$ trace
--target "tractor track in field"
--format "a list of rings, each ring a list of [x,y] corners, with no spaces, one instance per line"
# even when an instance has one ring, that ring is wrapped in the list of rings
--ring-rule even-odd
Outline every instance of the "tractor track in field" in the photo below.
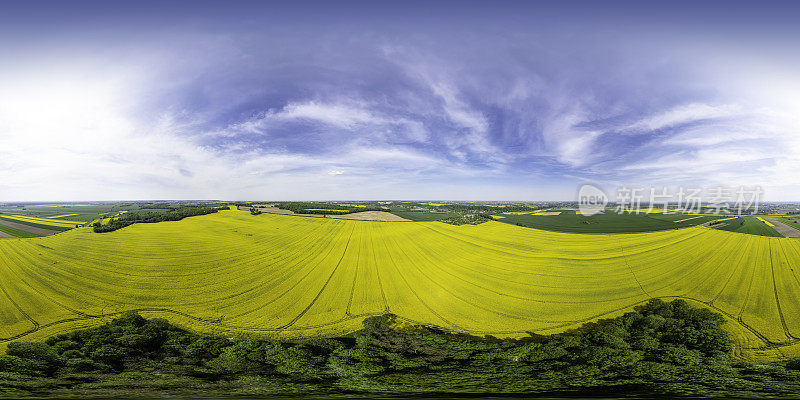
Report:
[[[17,273],[17,279],[26,287],[38,294],[43,298],[61,308],[81,316],[93,316],[86,313],[75,309],[59,302],[54,299],[50,296],[44,293],[29,283],[25,278],[26,277],[30,279],[37,280],[29,271],[28,273],[21,276]],[[17,258],[28,259],[25,255],[18,250],[15,250],[14,253]],[[54,289],[51,286],[45,285],[47,288]]]
[[[736,270],[733,270],[723,286],[720,290],[712,299],[709,303],[709,304],[713,305],[716,301],[722,294],[730,283],[734,276],[736,276]],[[739,259],[743,259],[747,253],[747,251],[744,251],[739,254]],[[747,248],[749,249],[751,244],[752,243],[747,243]],[[737,263],[737,265],[741,265],[739,264]]]
[[[462,238],[425,226],[428,229],[442,236],[447,237],[453,240],[499,253],[513,260],[519,260],[519,255],[500,249],[489,248]],[[704,230],[698,234],[682,238],[676,241],[659,247],[655,247],[635,254],[641,254],[658,251],[698,237],[710,231]],[[516,270],[510,270],[497,268],[500,270],[516,273],[522,273],[530,275],[559,277],[566,278],[586,278],[591,276],[560,275],[554,274],[546,274]],[[571,261],[575,259],[569,258],[550,256],[539,257],[544,258],[548,261],[556,260],[563,261],[561,260]],[[614,256],[612,257],[601,257],[596,259],[608,260],[625,256]],[[502,242],[498,242],[500,247],[507,244]],[[618,235],[616,234],[603,234],[606,235]],[[536,257],[527,257],[531,259]]]
[[[296,316],[288,323],[280,327],[281,329],[285,329],[289,327],[295,323],[306,314],[319,298],[322,294],[327,286],[330,282],[341,264],[347,252],[350,243],[352,239],[353,233],[355,230],[355,226],[351,231],[345,246],[343,253],[333,270],[317,294],[312,300],[308,306],[300,313]]]
[[[391,252],[386,252],[392,264],[405,285],[409,290],[425,308],[429,311],[434,315],[446,323],[458,329],[463,329],[463,328],[451,322],[436,311],[422,299],[420,295],[415,291],[401,271],[391,254]],[[387,237],[387,241],[390,240],[395,243],[394,239],[388,239]],[[386,245],[386,246],[388,250],[388,245]]]
[[[328,327],[332,327],[334,328],[324,330],[327,332],[336,332],[340,331],[344,332],[343,329],[349,329],[354,326],[355,322],[349,322],[360,318],[364,318],[372,316],[383,315],[389,312],[390,306],[387,298],[387,294],[384,290],[383,283],[380,275],[381,269],[378,266],[377,256],[373,251],[372,258],[375,263],[378,282],[380,289],[385,310],[381,312],[368,312],[356,314],[352,313],[351,308],[356,300],[354,298],[355,287],[359,284],[358,279],[360,276],[364,280],[363,276],[370,276],[365,274],[370,270],[365,270],[358,265],[359,263],[368,262],[370,255],[366,253],[364,258],[360,257],[360,251],[357,255],[356,262],[356,269],[354,272],[353,282],[350,286],[350,291],[346,309],[344,315],[334,316],[326,322],[306,326],[298,322],[306,315],[314,316],[316,313],[311,311],[312,309],[317,310],[321,308],[320,304],[322,304],[321,295],[327,290],[330,296],[333,289],[341,279],[339,279],[344,273],[344,271],[348,271],[346,268],[342,271],[338,271],[349,251],[349,246],[351,243],[355,246],[359,243],[363,245],[370,243],[367,238],[362,238],[360,242],[357,240],[353,243],[354,230],[351,230],[348,237],[345,248],[338,262],[316,295],[304,309],[288,323],[280,325],[281,322],[275,321],[274,326],[278,327],[266,327],[262,328],[256,327],[246,327],[242,326],[226,325],[222,319],[207,319],[207,316],[202,317],[196,317],[189,313],[170,308],[172,302],[166,302],[165,307],[148,307],[134,308],[126,311],[110,310],[87,310],[95,312],[92,315],[84,312],[80,312],[75,309],[59,303],[55,300],[45,295],[41,290],[37,290],[32,287],[31,283],[35,284],[39,287],[45,289],[51,288],[49,285],[41,286],[39,281],[47,276],[36,269],[24,268],[16,271],[16,275],[23,277],[23,284],[37,294],[42,296],[48,301],[53,302],[63,308],[73,312],[76,315],[61,315],[64,317],[68,317],[59,320],[41,324],[24,311],[21,306],[12,300],[9,291],[0,286],[5,296],[11,300],[9,307],[11,305],[19,311],[17,322],[18,320],[21,324],[23,329],[30,327],[23,319],[18,317],[23,317],[33,325],[32,328],[8,338],[0,338],[0,342],[5,342],[20,339],[40,331],[39,335],[45,334],[43,330],[63,324],[70,324],[67,326],[79,326],[73,323],[79,321],[89,321],[85,326],[91,325],[93,320],[98,322],[104,318],[123,314],[125,312],[133,311],[146,312],[163,313],[166,315],[173,315],[176,317],[170,317],[179,321],[181,319],[190,326],[203,326],[203,325],[220,328],[222,330],[238,331],[245,332],[280,333],[285,332],[288,334],[292,332],[302,332],[304,331],[313,333],[313,330]],[[751,298],[754,298],[759,295],[768,295],[767,283],[762,281],[760,282],[766,284],[764,288],[758,288],[754,287],[755,277],[760,277],[767,274],[765,270],[757,270],[754,268],[748,283],[746,266],[741,268],[742,271],[741,278],[742,287],[747,281],[748,285],[746,296],[744,296],[744,303],[738,311],[738,316],[736,313],[736,306],[730,307],[731,313],[725,311],[715,306],[714,303],[721,295],[730,284],[732,281],[734,273],[733,273],[725,279],[726,271],[714,270],[713,276],[706,276],[704,279],[699,273],[689,274],[682,273],[678,267],[674,267],[666,272],[659,272],[661,267],[668,267],[667,263],[661,262],[652,265],[656,265],[659,267],[650,266],[649,263],[647,267],[643,268],[634,269],[631,264],[632,263],[636,264],[640,259],[639,255],[647,253],[652,250],[644,250],[640,251],[634,250],[632,254],[627,254],[625,242],[624,244],[620,238],[619,247],[622,253],[621,259],[641,291],[645,295],[650,299],[651,295],[639,279],[641,275],[649,289],[654,293],[669,293],[665,291],[661,291],[662,288],[667,286],[656,287],[654,286],[659,286],[657,282],[664,280],[674,281],[673,277],[688,276],[693,276],[700,275],[696,277],[704,282],[718,277],[726,280],[725,281],[721,291],[716,294],[711,301],[705,301],[691,297],[692,293],[688,292],[682,293],[686,296],[651,296],[653,297],[667,299],[685,299],[705,306],[725,316],[732,324],[735,320],[736,325],[741,326],[743,331],[749,332],[752,336],[748,335],[743,337],[752,338],[745,341],[752,345],[757,346],[748,349],[775,349],[778,353],[782,347],[797,345],[800,340],[792,335],[789,329],[789,324],[794,321],[790,319],[788,324],[785,314],[784,316],[784,308],[791,307],[791,298],[783,299],[783,303],[782,305],[780,295],[792,294],[789,287],[782,287],[781,293],[777,288],[775,265],[775,261],[772,256],[773,243],[769,240],[769,253],[771,265],[771,271],[773,282],[773,293],[775,297],[778,312],[784,332],[789,340],[785,341],[772,341],[748,324],[743,319],[743,314],[748,310],[748,306]],[[412,287],[409,281],[409,279],[417,279],[417,274],[411,274],[411,270],[405,269],[406,265],[403,263],[403,268],[393,259],[390,251],[387,255],[391,263],[403,281],[405,285],[423,306],[427,308],[431,315],[438,317],[440,321],[445,323],[448,328],[444,328],[431,324],[398,315],[398,319],[421,325],[438,328],[450,331],[466,333],[467,334],[523,334],[529,332],[541,332],[552,331],[561,328],[565,328],[607,316],[607,315],[623,311],[637,305],[645,303],[647,300],[640,301],[642,295],[640,294],[632,297],[628,300],[617,299],[617,306],[631,300],[636,302],[624,307],[614,307],[614,309],[593,315],[586,318],[582,318],[571,321],[537,321],[539,322],[552,323],[553,325],[547,326],[542,328],[538,328],[534,330],[519,330],[497,331],[491,331],[471,330],[465,329],[451,322],[435,311],[428,305]],[[493,290],[471,282],[469,278],[472,278],[470,271],[472,271],[482,276],[479,270],[474,270],[470,268],[458,269],[459,267],[456,262],[449,261],[445,263],[441,262],[443,260],[450,260],[439,247],[434,247],[433,249],[429,249],[419,244],[415,244],[414,246],[411,246],[411,252],[417,256],[419,262],[418,265],[413,263],[408,267],[415,267],[419,272],[427,281],[442,288],[446,292],[460,300],[465,301],[469,304],[476,306],[471,302],[459,297],[465,293],[458,290],[449,291],[448,287],[444,287],[434,278],[438,276],[447,278],[448,276],[453,277],[469,285],[473,285],[479,289],[495,293]],[[448,235],[446,230],[441,231],[428,227],[433,231],[445,236],[450,237],[451,240],[470,244],[478,247],[475,249],[483,249],[497,254],[500,259],[519,259],[519,256],[515,253],[505,251],[501,242],[489,242],[490,247],[484,247],[470,241],[474,236],[470,234],[466,234]],[[319,266],[311,266],[308,273],[293,284],[291,288],[285,293],[278,295],[279,296],[266,304],[274,303],[279,298],[286,298],[285,294],[296,288],[302,283],[307,282],[309,274],[318,271],[324,274],[325,272],[319,271]],[[34,258],[38,259],[42,257],[35,257],[34,252],[30,252],[26,247],[25,249],[15,249],[14,254],[16,259],[26,261]],[[706,260],[714,254],[713,250],[707,254],[703,254],[687,258],[693,263]],[[712,257],[711,261],[718,260],[726,264],[728,260],[738,260],[743,256],[739,255],[729,258],[720,255],[716,252],[717,256]],[[776,249],[776,256],[782,252],[784,258],[789,262],[790,261],[786,254],[795,252],[794,248],[787,250],[784,246],[780,246],[780,252]],[[59,293],[59,289],[63,289],[63,285],[56,285],[58,286],[52,287],[53,291],[60,294],[54,298],[56,299],[63,300],[63,293]],[[293,262],[292,265],[287,265],[281,269],[282,275],[286,275],[295,265]],[[331,254],[336,248],[328,249],[324,258],[328,258],[332,257],[335,261],[335,253]],[[800,285],[800,279],[788,263],[786,267],[791,269],[794,278]],[[701,235],[699,234],[678,240],[674,243],[679,243]],[[281,276],[275,276],[263,281],[268,282],[272,282],[280,279]],[[621,265],[617,266],[620,276],[625,273],[625,268]],[[342,240],[344,239],[344,235],[347,234],[345,230],[340,230],[338,233],[342,236],[336,235]],[[779,269],[778,276],[784,272],[781,268],[783,268],[782,263],[778,259]],[[435,300],[431,300],[431,305],[436,306],[440,306],[443,304]],[[423,264],[434,264],[433,267],[438,269],[430,270]],[[471,261],[477,257],[470,254],[469,257],[465,257],[465,260]],[[634,287],[630,287],[629,293],[640,293]],[[372,244],[371,249],[379,245],[375,243],[375,238],[370,239]],[[391,240],[397,238],[394,236],[387,240],[395,245],[399,242]],[[415,285],[420,291],[420,293],[426,294],[424,288]],[[650,271],[654,271],[658,273],[656,276],[661,278],[653,278]],[[291,315],[283,316],[278,315],[277,317],[282,317],[283,321],[286,321]],[[275,260],[265,256],[263,260],[271,262]],[[417,314],[415,310],[410,310],[409,313],[416,315],[426,315],[424,314]],[[412,234],[406,233],[405,237],[414,239]],[[55,269],[60,270],[65,270],[64,266],[60,265]],[[478,306],[489,312],[497,313],[498,312]],[[173,305],[184,308],[186,307],[181,302],[179,306],[177,303]],[[320,277],[316,276],[314,280],[318,285]],[[244,313],[247,314],[255,312],[257,310],[249,310]],[[774,314],[769,324],[774,324]],[[498,313],[498,316],[504,316],[509,317],[506,314]],[[762,342],[764,347],[759,347],[758,341]],[[328,269],[333,263],[329,261],[327,264]],[[332,281],[333,276],[337,276],[337,281]],[[382,242],[383,246],[390,246],[386,242]],[[611,242],[609,248],[612,249],[615,247]],[[403,272],[409,273],[408,280]],[[402,298],[412,299],[404,294]],[[72,300],[66,302],[66,304],[73,304]],[[270,319],[264,318],[265,322],[269,323]],[[555,257],[546,257],[549,259],[559,259]],[[748,317],[753,315],[749,310],[748,312]],[[753,323],[752,317],[747,319],[752,323]],[[345,292],[348,284],[344,283]],[[313,292],[311,293],[307,293],[306,296],[309,297]],[[709,296],[701,295],[700,297],[706,298]],[[412,303],[411,305],[417,308],[418,306]],[[372,310],[378,309],[378,307],[372,307]],[[760,245],[759,248],[763,249],[764,245]],[[692,267],[696,265],[689,265],[685,267]],[[476,326],[479,329],[485,326]],[[691,250],[696,250],[694,245]],[[394,254],[400,256],[401,253],[396,253]],[[737,298],[736,304],[741,299]],[[729,243],[728,241],[724,241],[721,243]],[[506,271],[512,271],[512,269],[506,269]],[[634,246],[633,249],[638,249],[639,248]],[[243,320],[246,324],[249,321]],[[387,288],[392,289],[392,287],[387,286]],[[80,304],[78,308],[83,308]],[[96,311],[101,311],[98,315]],[[112,311],[114,312],[104,312],[102,311]],[[339,246],[332,246],[335,247],[342,248]],[[450,265],[457,267],[455,268],[451,267]],[[471,292],[468,289],[466,293]],[[768,302],[768,296],[765,300]],[[307,314],[308,312],[312,312],[312,314]],[[54,332],[57,330],[53,329],[51,330]],[[396,236],[401,238],[404,236]],[[779,245],[777,241],[775,245]],[[509,326],[513,329],[517,328]],[[397,259],[402,260],[402,257]],[[454,295],[454,292],[459,295]],[[263,322],[258,324],[260,325],[264,323]],[[792,279],[787,277],[790,281]],[[492,325],[489,325],[485,327],[489,327]],[[10,307],[7,309],[12,310]],[[237,260],[237,266],[239,263]],[[792,314],[786,314],[790,316]],[[395,292],[390,292],[391,294]],[[245,263],[246,261],[241,262]],[[492,275],[484,275],[488,276]]]
[[[372,251],[372,256],[375,267],[378,283],[384,307],[384,312],[388,313],[390,312],[390,308],[383,285],[382,278],[381,279],[379,264],[376,256],[377,252]],[[372,244],[372,249],[376,248],[375,247],[375,240],[373,235],[370,235],[370,239]]]
[[[749,301],[751,293],[753,292],[753,283],[755,279],[756,273],[757,268],[754,266],[750,269],[752,269],[752,273],[749,281],[747,285],[747,293],[736,317],[740,324],[745,325],[742,319],[742,316]]]
[[[621,240],[618,241],[622,255],[623,261],[628,268],[630,273],[642,292],[648,297],[652,297],[645,289],[639,280],[635,273],[633,269],[628,262],[625,249]]]
[[[30,322],[32,323],[33,327],[29,330],[16,336],[21,337],[34,332],[38,331],[40,327],[40,324],[26,312],[21,308],[17,302],[13,300],[4,287],[0,284],[0,289],[9,301],[20,313],[24,317]],[[4,340],[4,338],[0,338],[0,340]]]
[[[290,287],[281,293],[276,297],[272,299],[265,303],[260,304],[259,306],[253,309],[247,311],[241,315],[251,314],[264,308],[278,300],[291,291],[296,287],[315,270],[315,267],[309,269],[305,274]],[[333,251],[333,247],[328,246],[328,252],[320,259],[323,259],[329,255]],[[310,253],[309,257],[313,256]]]
[[[772,277],[773,289],[776,303],[782,326],[785,334],[789,339],[794,340],[798,340],[798,338],[794,337],[791,332],[786,321],[782,308],[778,292],[773,258],[772,255],[772,240],[768,241],[770,248],[770,260]],[[783,246],[779,247],[784,258],[786,258],[785,249],[784,251]]]
[[[27,314],[12,300],[15,307],[33,324],[34,328],[8,338],[0,338],[0,342],[5,342],[25,337],[42,329],[64,323],[97,319],[119,315],[129,311],[146,312],[164,312],[184,317],[203,324],[233,331],[272,333],[299,331],[305,331],[334,325],[354,319],[386,314],[386,312],[365,313],[347,316],[338,320],[306,327],[290,327],[306,313],[321,295],[339,265],[337,266],[329,277],[326,283],[308,307],[289,324],[276,328],[258,328],[233,326],[197,317],[187,313],[167,308],[153,307],[136,308],[131,310],[93,315],[82,313],[80,317],[69,318],[41,325]],[[413,289],[389,253],[390,260],[407,287],[430,312],[455,329],[446,328],[401,316],[397,316],[406,321],[422,325],[471,334],[521,334],[532,330],[502,331],[477,331],[465,329],[451,322],[430,307]],[[687,299],[707,306],[736,322],[760,340],[768,348],[778,348],[797,344],[797,339],[784,342],[773,342],[751,327],[741,319],[741,315],[735,316],[713,305],[713,302],[708,302],[687,296],[658,296],[665,299]],[[531,332],[540,332],[567,327],[586,322],[645,303],[646,300],[637,302],[605,312],[543,328],[537,329]],[[3,287],[4,295],[11,300],[10,296]],[[352,240],[352,230],[346,248]],[[346,253],[345,249],[339,264]]]
[[[260,328],[231,326],[197,317],[187,313],[166,308],[152,307],[145,307],[84,317],[77,317],[64,319],[41,325],[34,321],[36,328],[7,338],[0,338],[0,343],[16,340],[34,333],[42,329],[65,323],[105,318],[118,316],[130,312],[160,312],[174,314],[207,325],[231,331],[258,333],[280,333],[312,330],[335,325],[351,320],[388,314],[383,312],[364,313],[350,316],[326,323],[309,326],[290,328]],[[494,331],[480,331],[464,329],[442,318],[443,321],[457,329],[452,329],[397,315],[397,317],[405,321],[424,326],[460,333],[479,335],[528,334],[564,328],[596,320],[604,316],[625,310],[646,303],[648,299],[584,318],[553,326],[532,330]],[[736,316],[696,298],[684,296],[659,296],[658,299],[681,299],[693,301],[705,305],[739,324],[763,342],[765,349],[778,349],[798,344],[799,340],[792,340],[781,342],[773,342],[742,321],[738,320]]]
[[[356,255],[355,270],[352,284],[349,293],[349,297],[345,312],[348,317],[351,316],[351,308],[355,291],[355,289],[358,277],[360,256],[361,252],[357,250]],[[344,256],[343,253],[342,260]],[[349,246],[349,239],[348,244]]]
[[[732,278],[736,273],[735,269],[731,273],[722,289],[720,289],[717,293],[708,303],[712,305],[725,289]],[[712,278],[714,276],[712,274],[708,274],[705,278],[701,280],[690,290],[685,291],[684,293],[691,293],[704,284],[707,280]],[[700,263],[705,261],[711,257],[710,253],[707,253],[703,256],[698,258],[697,263]],[[717,246],[719,248],[723,248],[732,239],[729,236],[723,243]],[[743,258],[744,256],[744,251],[737,256]]]
[[[495,314],[514,319],[521,320],[533,321],[536,320],[525,316],[509,314],[482,306],[455,293],[443,285],[437,280],[432,278],[418,267],[415,265],[420,274],[435,285],[451,296],[470,306]],[[439,270],[457,279],[486,291],[500,295],[521,300],[542,303],[546,303],[546,301],[504,294],[497,291],[469,281],[450,272],[438,265]],[[438,263],[433,260],[416,246],[413,250],[423,259],[429,261],[429,265],[437,265]]]
[[[791,273],[795,280],[798,284],[800,287],[800,279],[797,274],[791,266],[791,264],[787,264]],[[784,252],[785,257],[787,260],[788,262],[788,257],[786,256],[786,252],[785,248],[781,247]]]

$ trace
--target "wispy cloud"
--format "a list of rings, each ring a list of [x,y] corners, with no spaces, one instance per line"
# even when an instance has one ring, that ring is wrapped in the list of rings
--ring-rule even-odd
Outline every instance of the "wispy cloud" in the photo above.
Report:
[[[646,117],[620,128],[620,132],[633,133],[645,133],[674,127],[686,124],[733,117],[742,112],[742,108],[737,105],[729,105],[713,106],[701,103],[692,103],[675,107]]]
[[[131,35],[123,28],[110,27],[106,36],[77,24],[61,31],[69,38],[0,35],[0,144],[0,200],[159,198],[307,198],[360,197],[513,198],[572,197],[581,179],[635,184],[699,182],[759,184],[785,198],[800,197],[800,184],[794,176],[800,167],[800,137],[798,116],[800,77],[797,73],[796,35],[772,35],[768,29],[753,29],[748,36],[729,25],[725,35],[701,35],[689,41],[669,23],[649,30],[627,24],[610,24],[603,30],[578,17],[527,19],[456,18],[441,24],[399,19],[387,25],[364,18],[359,25],[317,20],[312,23],[251,13],[244,23],[200,15],[214,24],[189,23],[176,13],[173,19],[153,21],[153,34]],[[346,22],[359,16],[337,14]]]

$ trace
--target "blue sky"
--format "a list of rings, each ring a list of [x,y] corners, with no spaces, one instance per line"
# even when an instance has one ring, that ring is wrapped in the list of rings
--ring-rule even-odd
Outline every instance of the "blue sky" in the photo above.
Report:
[[[155,199],[359,199],[572,200],[579,184],[662,186],[762,185],[768,200],[800,200],[800,131],[800,26],[795,20],[799,10],[793,3],[667,2],[288,2],[136,2],[4,2],[0,25],[0,201]]]

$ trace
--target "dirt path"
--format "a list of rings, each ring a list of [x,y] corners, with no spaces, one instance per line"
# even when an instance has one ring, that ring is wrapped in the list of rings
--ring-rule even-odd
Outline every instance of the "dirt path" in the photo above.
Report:
[[[702,216],[694,216],[696,217],[692,217],[680,220],[674,221],[672,222],[677,223],[683,222],[685,221],[694,219],[704,217]]]
[[[794,228],[782,222],[776,218],[768,217],[764,218],[774,224],[773,229],[782,235],[787,238],[800,238],[800,230]]]
[[[35,227],[20,223],[12,222],[4,220],[0,220],[0,224],[27,232],[40,235],[47,236],[59,233],[59,231],[52,230],[40,228]]]

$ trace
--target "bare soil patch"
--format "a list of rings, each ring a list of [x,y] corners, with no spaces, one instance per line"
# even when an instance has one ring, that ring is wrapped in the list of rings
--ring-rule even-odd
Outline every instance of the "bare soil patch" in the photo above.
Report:
[[[773,229],[782,235],[787,238],[800,238],[800,230],[796,229],[795,228],[784,223],[776,218],[766,217],[764,218],[769,221],[774,225]]]
[[[16,237],[5,232],[1,231],[0,232],[0,238],[16,238]]]
[[[329,215],[330,218],[354,220],[384,221],[385,222],[411,222],[411,220],[406,219],[390,213],[382,211],[365,211],[350,214],[340,215]]]
[[[40,235],[47,236],[55,234],[61,231],[57,231],[35,227],[20,223],[12,222],[4,220],[0,220],[0,224],[27,232]]]
[[[554,215],[559,215],[561,214],[560,210],[559,212],[546,212],[540,215],[546,216],[550,216],[551,215],[556,216]]]

